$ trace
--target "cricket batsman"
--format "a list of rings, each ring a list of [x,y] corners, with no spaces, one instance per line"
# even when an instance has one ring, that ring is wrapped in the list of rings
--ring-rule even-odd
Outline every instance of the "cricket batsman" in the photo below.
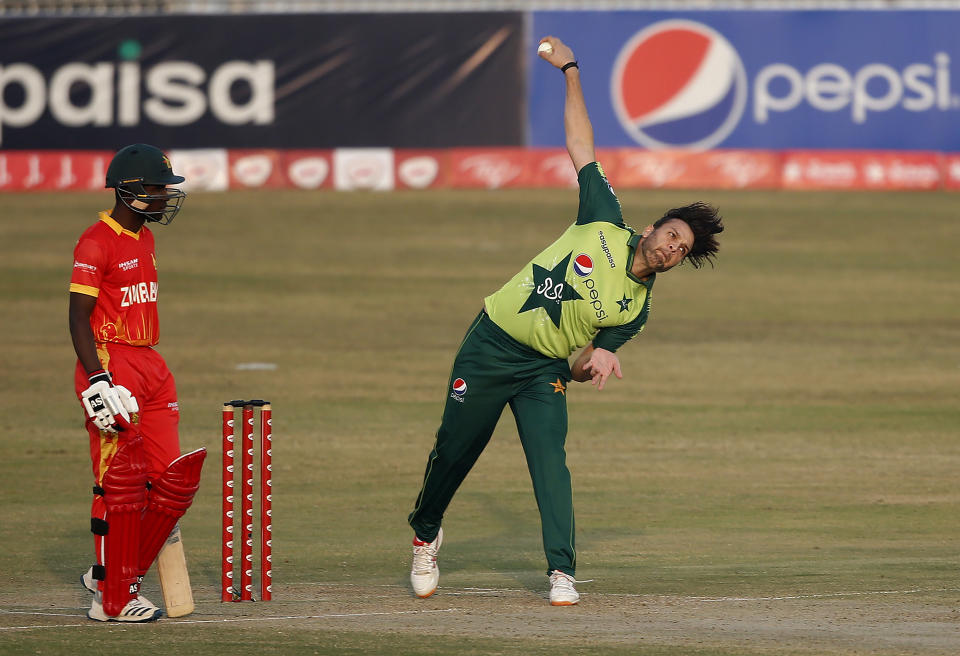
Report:
[[[560,71],[565,80],[564,123],[567,149],[579,178],[579,208],[576,221],[500,289],[484,299],[483,308],[471,326],[454,360],[442,422],[427,461],[422,487],[407,521],[414,530],[411,584],[417,597],[430,597],[439,586],[437,555],[443,540],[442,519],[451,500],[489,440],[504,408],[509,405],[515,418],[538,505],[552,606],[577,605],[575,530],[570,474],[566,465],[564,447],[567,430],[566,392],[569,381],[590,382],[601,391],[610,375],[623,378],[617,350],[644,328],[650,311],[652,289],[657,276],[686,260],[697,269],[715,256],[719,247],[715,235],[723,230],[722,220],[715,208],[700,202],[667,211],[661,218],[637,233],[624,223],[620,203],[595,156],[593,132],[582,93],[579,67],[570,48],[556,37],[544,37],[538,53]],[[580,348],[571,366],[567,359]],[[655,379],[656,371],[644,374]]]
[[[105,187],[114,189],[114,208],[99,213],[99,220],[83,233],[76,245],[70,286],[69,327],[76,355],[75,390],[84,409],[94,477],[91,528],[94,535],[95,563],[80,580],[94,597],[87,617],[100,622],[148,622],[158,619],[163,611],[138,593],[143,577],[166,543],[180,547],[178,521],[190,505],[199,485],[204,448],[181,456],[178,432],[179,409],[174,379],[162,357],[153,348],[158,342],[158,278],[153,235],[145,223],[169,224],[180,209],[186,194],[172,187],[185,179],[173,173],[169,159],[157,147],[136,143],[118,151],[108,167]],[[167,588],[190,591],[185,565],[160,573],[169,615],[175,615],[167,595]]]

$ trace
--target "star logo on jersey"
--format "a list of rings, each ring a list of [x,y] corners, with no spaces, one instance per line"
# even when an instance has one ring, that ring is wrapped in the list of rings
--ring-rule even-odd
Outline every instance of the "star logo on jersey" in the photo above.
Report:
[[[549,270],[536,264],[532,264],[534,282],[532,291],[517,314],[539,308],[543,308],[557,328],[559,328],[562,314],[562,303],[577,300],[583,299],[565,280],[565,276],[572,253],[572,251],[553,268]]]
[[[547,383],[554,388],[554,393],[560,393],[565,396],[565,387],[562,381],[558,377],[556,383]]]
[[[616,301],[620,307],[620,312],[629,311],[629,305],[634,299],[627,298],[624,293],[623,299]]]

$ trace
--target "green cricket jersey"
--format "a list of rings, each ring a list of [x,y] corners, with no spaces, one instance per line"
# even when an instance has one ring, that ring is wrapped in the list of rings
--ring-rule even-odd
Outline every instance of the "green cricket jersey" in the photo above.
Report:
[[[623,223],[620,204],[599,163],[593,162],[579,170],[580,203],[577,220],[559,239],[545,249],[498,291],[485,298],[485,309],[492,320],[514,339],[549,357],[565,358],[592,341],[595,347],[614,351],[640,331],[648,318],[655,273],[642,282],[629,272],[640,236]]]

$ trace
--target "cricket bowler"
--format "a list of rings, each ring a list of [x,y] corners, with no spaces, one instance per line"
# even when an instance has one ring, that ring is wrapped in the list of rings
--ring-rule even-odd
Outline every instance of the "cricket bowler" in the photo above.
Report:
[[[724,229],[717,209],[700,202],[667,211],[661,218],[638,233],[624,223],[620,203],[596,158],[593,133],[582,92],[579,67],[569,46],[553,36],[541,39],[540,57],[559,69],[565,80],[564,123],[567,149],[579,177],[579,208],[576,221],[500,289],[484,299],[483,308],[470,327],[454,361],[442,421],[427,461],[422,487],[407,521],[414,530],[411,582],[416,597],[427,598],[436,591],[439,579],[437,556],[443,540],[442,519],[450,501],[489,440],[504,408],[509,406],[515,418],[540,514],[551,606],[577,605],[575,529],[571,484],[564,448],[567,429],[566,393],[569,381],[590,382],[602,391],[610,374],[623,378],[617,350],[644,328],[650,311],[652,290],[656,277],[686,260],[697,270],[716,255],[719,246],[715,236]],[[567,359],[581,348],[571,367]]]
[[[184,178],[173,173],[169,159],[155,146],[135,143],[116,152],[107,170],[105,187],[114,189],[114,208],[99,213],[99,220],[82,234],[76,245],[69,291],[69,328],[78,361],[75,370],[75,392],[85,410],[94,479],[90,530],[94,533],[95,563],[81,578],[81,583],[94,595],[88,618],[103,622],[149,622],[159,618],[163,611],[138,593],[143,577],[167,541],[180,547],[178,521],[191,504],[199,484],[204,448],[181,456],[178,430],[179,408],[174,379],[162,357],[154,349],[159,337],[157,264],[153,235],[145,223],[169,224],[180,210],[185,194],[172,186],[183,182]],[[170,584],[180,591],[186,572],[184,565]]]

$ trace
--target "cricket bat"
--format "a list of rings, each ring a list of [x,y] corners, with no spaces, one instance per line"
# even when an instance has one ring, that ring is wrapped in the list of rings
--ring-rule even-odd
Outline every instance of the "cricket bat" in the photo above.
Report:
[[[157,558],[157,566],[165,607],[166,615],[171,618],[184,616],[193,612],[195,608],[181,537],[179,522],[168,537]]]

